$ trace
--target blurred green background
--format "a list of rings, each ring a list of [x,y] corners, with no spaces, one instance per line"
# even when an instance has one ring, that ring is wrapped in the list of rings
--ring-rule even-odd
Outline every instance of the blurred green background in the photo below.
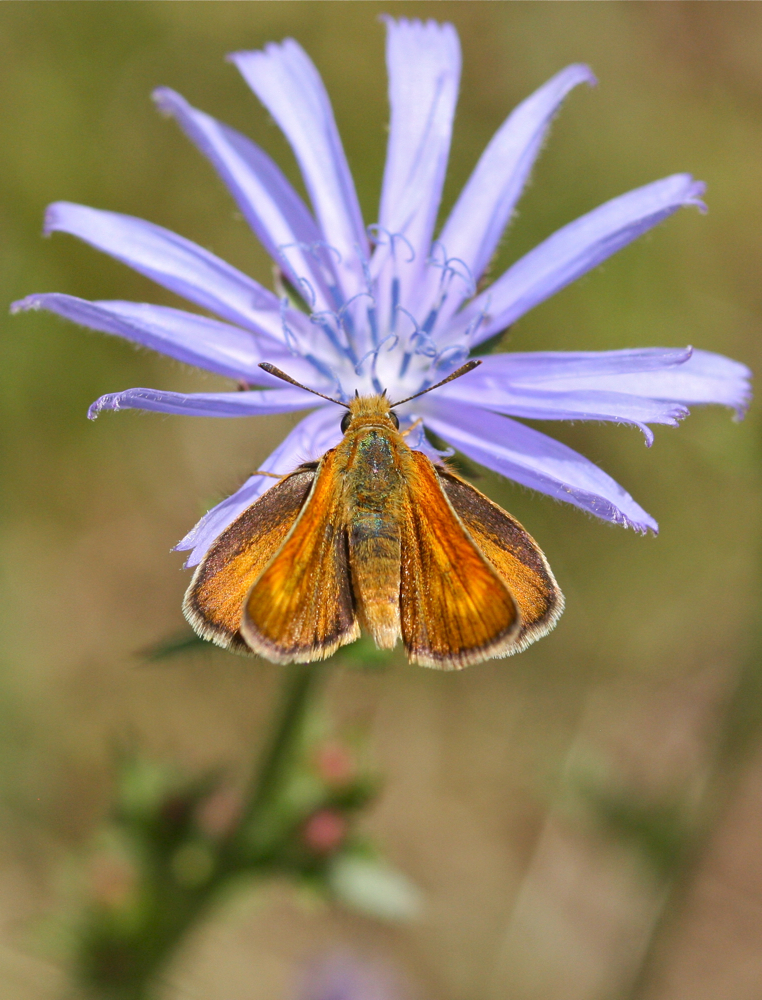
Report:
[[[660,537],[641,537],[484,474],[478,485],[517,516],[545,549],[568,601],[557,631],[520,656],[445,676],[401,664],[373,676],[336,669],[327,690],[330,710],[340,722],[367,724],[386,790],[366,827],[427,895],[419,922],[401,929],[303,904],[279,887],[224,913],[189,943],[167,980],[167,997],[242,1000],[291,998],[300,962],[336,949],[394,968],[412,996],[440,1000],[611,1000],[616,997],[758,999],[762,970],[762,863],[760,859],[762,768],[756,754],[760,511],[759,412],[755,405],[741,425],[717,408],[695,411],[679,430],[659,428],[650,451],[635,430],[609,426],[543,426],[613,474],[661,524]],[[693,344],[759,366],[762,240],[762,5],[739,3],[374,2],[5,2],[0,7],[0,301],[42,291],[177,304],[168,293],[67,236],[40,239],[44,206],[60,198],[145,217],[200,243],[269,286],[270,264],[208,164],[149,101],[154,86],[170,85],[199,107],[245,132],[272,153],[301,190],[291,151],[224,55],[292,35],[306,48],[326,81],[367,222],[376,220],[388,116],[381,13],[452,21],[460,32],[465,66],[443,212],[450,206],[487,141],[513,106],[570,61],[589,62],[601,82],[566,99],[493,274],[558,227],[614,195],[672,172],[688,171],[707,182],[708,216],[686,210],[520,321],[511,332],[515,349],[581,350]],[[0,845],[0,978],[3,997],[42,1000],[62,995],[55,943],[39,927],[65,900],[81,856],[108,806],[114,741],[128,737],[146,751],[192,770],[220,763],[244,770],[272,705],[279,668],[214,652],[147,667],[134,652],[183,626],[179,607],[188,576],[170,549],[210,504],[234,489],[298,418],[219,421],[127,413],[86,421],[87,405],[103,393],[139,385],[189,391],[227,387],[223,381],[39,313],[5,319],[0,349],[2,480],[2,674],[0,678],[0,779],[5,817]],[[678,848],[685,826],[698,838],[686,861]]]

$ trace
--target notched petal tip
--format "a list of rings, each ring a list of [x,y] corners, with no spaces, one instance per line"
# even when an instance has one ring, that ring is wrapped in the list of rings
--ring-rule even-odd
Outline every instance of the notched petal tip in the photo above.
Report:
[[[708,210],[707,206],[703,200],[703,195],[705,194],[707,186],[705,182],[699,180],[695,180],[692,175],[687,174],[678,176],[683,176],[688,185],[685,193],[683,197],[683,205],[696,207],[702,214],[706,214]]]
[[[39,294],[32,294],[22,299],[14,301],[9,307],[9,311],[11,315],[27,311],[36,311],[43,307],[43,296]]]
[[[569,75],[573,75],[578,83],[586,83],[592,87],[596,87],[599,83],[598,79],[589,65],[582,63],[573,63],[566,67],[563,72]]]
[[[43,236],[50,236],[51,233],[58,230],[60,226],[60,221],[59,214],[61,208],[70,204],[70,203],[63,201],[51,203],[46,209],[43,224]]]
[[[647,448],[651,448],[654,441],[654,433],[648,425],[639,423],[634,426],[637,426],[643,434],[645,440],[644,443]]]
[[[658,523],[647,512],[643,511],[644,519],[640,521],[635,521],[620,511],[617,511],[617,516],[613,518],[603,518],[621,526],[622,527],[632,529],[636,534],[646,535],[650,532],[656,537],[659,533],[659,528]],[[590,510],[591,513],[596,514],[595,510]]]
[[[753,398],[753,392],[748,380],[739,391],[737,403],[729,405],[733,411],[732,420],[737,423],[742,421],[745,418]],[[749,381],[753,374],[749,371],[746,377]]]
[[[237,65],[240,59],[250,60],[255,58],[261,60],[274,57],[296,51],[304,55],[307,55],[297,41],[289,36],[278,42],[268,42],[261,49],[239,50],[226,55],[224,60]]]
[[[87,414],[87,418],[92,421],[96,420],[103,411],[117,411],[121,409],[121,398],[126,393],[109,393],[100,397],[89,406]]]
[[[181,96],[171,88],[162,86],[154,89],[152,92],[151,97],[159,112],[168,117],[172,116],[173,112],[173,107],[178,100],[182,100]]]
[[[659,528],[658,524],[655,520],[651,520],[651,522],[647,524],[638,524],[631,522],[625,522],[624,527],[631,527],[637,533],[645,536],[649,534],[649,532],[656,538],[659,534]]]
[[[685,406],[677,404],[664,415],[664,419],[660,422],[665,426],[678,427],[680,422],[686,418],[690,413],[689,409]],[[646,424],[636,423],[635,425],[640,429],[643,434],[645,439],[644,443],[647,448],[651,448],[655,439],[654,431]]]
[[[570,488],[568,492],[570,497],[576,497],[571,502],[585,513],[626,529],[632,529],[636,534],[646,535],[650,532],[655,536],[659,534],[658,522],[642,508],[639,509],[643,519],[636,520],[626,514],[621,508],[602,497],[598,497],[592,502],[582,504],[577,502],[575,490]],[[564,497],[556,496],[555,499],[563,501]]]
[[[108,396],[102,396],[91,404],[87,412],[87,419],[93,421],[97,419],[103,409],[108,408],[107,403],[110,397]]]
[[[692,205],[704,214],[708,211],[701,197],[706,193],[706,181],[699,181],[691,174],[673,174],[669,177],[665,177],[660,181],[654,181],[654,184],[661,184],[668,185],[671,181],[677,188],[675,195],[675,205],[686,207]]]
[[[419,18],[397,17],[387,14],[378,15],[378,20],[386,25],[388,31],[399,30],[420,33],[437,33],[446,34],[457,39],[457,33],[452,23],[445,21],[440,21],[430,18],[423,20]]]

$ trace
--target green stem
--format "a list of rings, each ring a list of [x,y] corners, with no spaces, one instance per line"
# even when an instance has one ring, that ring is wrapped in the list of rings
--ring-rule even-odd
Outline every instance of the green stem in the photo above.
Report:
[[[255,836],[259,822],[266,823],[269,809],[276,802],[293,763],[298,754],[311,695],[322,673],[321,668],[310,665],[296,665],[285,669],[280,702],[271,733],[245,796],[240,818],[231,832],[216,848],[211,877],[202,885],[184,890],[174,882],[169,871],[157,871],[145,884],[146,897],[141,922],[125,934],[124,928],[96,926],[99,932],[84,943],[80,958],[79,977],[100,1000],[148,1000],[155,995],[158,976],[189,931],[202,919],[230,880],[244,871],[251,872],[251,864],[244,864],[247,839]]]
[[[310,696],[322,674],[321,667],[309,664],[297,664],[287,668],[289,672],[284,680],[279,709],[268,744],[264,748],[259,767],[253,777],[247,793],[244,797],[244,805],[239,822],[221,849],[220,862],[224,869],[235,865],[235,861],[242,838],[248,836],[272,802],[276,800],[285,776],[298,752],[305,719],[310,702]]]

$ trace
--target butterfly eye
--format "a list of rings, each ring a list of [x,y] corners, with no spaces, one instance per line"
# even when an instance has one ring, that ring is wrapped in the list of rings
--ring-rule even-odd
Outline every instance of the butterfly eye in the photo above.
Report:
[[[389,412],[389,417],[397,430],[399,427],[399,420],[396,413],[392,409]]]
[[[346,433],[351,421],[351,412],[347,411],[342,418],[340,426],[342,433]]]

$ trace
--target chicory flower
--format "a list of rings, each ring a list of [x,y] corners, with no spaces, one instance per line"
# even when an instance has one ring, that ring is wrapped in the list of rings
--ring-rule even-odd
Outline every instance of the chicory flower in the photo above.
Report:
[[[261,466],[261,470],[286,475],[301,462],[316,459],[340,440],[341,411],[315,396],[277,381],[257,366],[268,360],[310,387],[339,399],[386,390],[392,400],[410,396],[446,376],[487,340],[683,206],[702,206],[703,185],[685,173],[663,178],[609,201],[548,237],[482,291],[477,287],[514,211],[553,118],[571,89],[596,80],[584,64],[565,68],[511,112],[488,145],[440,232],[433,234],[447,165],[460,73],[460,48],[451,24],[386,19],[391,121],[378,221],[366,228],[324,85],[306,53],[293,39],[229,57],[286,135],[298,160],[312,207],[311,212],[272,159],[251,140],[188,104],[178,93],[162,87],[154,95],[159,108],[176,119],[189,138],[212,163],[284,277],[278,295],[189,240],[141,219],[64,202],[49,206],[45,230],[70,232],[219,318],[168,307],[121,301],[88,301],[62,294],[38,294],[17,303],[15,309],[43,308],[94,329],[113,334],[236,381],[245,391],[182,394],[140,387],[104,396],[93,404],[89,413],[130,408],[199,416],[238,417],[312,409]],[[719,403],[742,414],[749,397],[749,369],[723,356],[687,347],[584,352],[497,353],[485,355],[480,369],[398,409],[403,428],[421,420],[409,443],[436,456],[424,433],[428,430],[473,460],[520,483],[638,531],[657,530],[656,523],[617,482],[579,453],[515,419],[600,420],[637,425],[651,443],[653,424],[676,425],[691,404]],[[178,545],[196,565],[220,532],[273,483],[256,474],[209,512]]]

